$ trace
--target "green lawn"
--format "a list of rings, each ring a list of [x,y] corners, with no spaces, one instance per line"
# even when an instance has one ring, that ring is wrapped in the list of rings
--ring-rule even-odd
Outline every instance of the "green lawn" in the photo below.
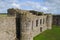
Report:
[[[54,25],[51,30],[47,30],[43,32],[35,37],[34,36],[34,40],[60,40],[60,26],[56,26]]]
[[[8,15],[5,14],[0,14],[0,17],[3,17],[4,15],[4,17]]]

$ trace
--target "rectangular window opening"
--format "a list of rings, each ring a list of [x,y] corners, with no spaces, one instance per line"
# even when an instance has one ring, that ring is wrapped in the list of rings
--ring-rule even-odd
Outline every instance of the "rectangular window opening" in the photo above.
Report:
[[[36,20],[36,28],[38,25],[38,20]]]
[[[32,31],[33,29],[33,20],[32,22]]]
[[[43,23],[44,25],[44,21],[45,21],[43,18]]]
[[[40,19],[40,24],[42,24],[42,19]]]

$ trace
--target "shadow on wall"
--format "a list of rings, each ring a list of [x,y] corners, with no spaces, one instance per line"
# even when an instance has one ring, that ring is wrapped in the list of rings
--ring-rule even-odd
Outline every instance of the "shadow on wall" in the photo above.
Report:
[[[21,17],[18,13],[16,16],[16,37],[17,39],[15,40],[20,40],[21,36],[20,30],[21,32],[20,28],[21,30],[21,22],[20,24],[21,20]]]

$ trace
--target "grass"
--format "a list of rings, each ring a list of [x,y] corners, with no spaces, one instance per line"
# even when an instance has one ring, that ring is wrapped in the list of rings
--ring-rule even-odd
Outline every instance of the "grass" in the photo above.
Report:
[[[0,14],[0,17],[3,17],[4,15],[4,17],[8,15],[5,14]]]
[[[53,25],[51,30],[47,30],[45,31],[33,38],[35,40],[60,40],[60,26]]]

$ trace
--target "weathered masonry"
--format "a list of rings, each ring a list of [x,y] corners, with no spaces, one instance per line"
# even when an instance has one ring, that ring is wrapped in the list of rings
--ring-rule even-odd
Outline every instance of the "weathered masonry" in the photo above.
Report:
[[[33,40],[33,36],[34,37],[40,33],[48,29],[51,29],[52,27],[51,28],[52,24],[52,15],[50,14],[40,14],[42,15],[35,14],[32,12],[24,10],[14,9],[8,9],[8,13],[6,17],[0,17],[0,40]]]

